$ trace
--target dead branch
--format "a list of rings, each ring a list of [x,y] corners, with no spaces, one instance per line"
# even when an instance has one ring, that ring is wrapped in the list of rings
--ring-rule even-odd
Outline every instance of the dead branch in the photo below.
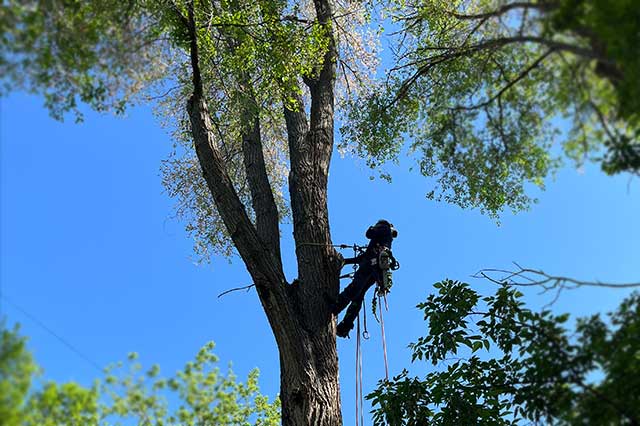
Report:
[[[526,287],[532,287],[537,286],[543,289],[542,293],[550,291],[557,291],[559,295],[562,290],[568,290],[580,287],[595,287],[614,288],[619,289],[640,287],[640,282],[628,283],[613,283],[597,281],[586,281],[564,276],[554,275],[549,274],[541,270],[523,267],[515,262],[516,270],[496,269],[492,268],[482,269],[472,276],[475,278],[483,278],[500,285],[508,285]]]

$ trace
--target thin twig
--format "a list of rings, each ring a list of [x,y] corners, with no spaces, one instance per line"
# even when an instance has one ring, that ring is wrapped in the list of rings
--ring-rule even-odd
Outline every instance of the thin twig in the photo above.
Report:
[[[223,296],[232,292],[243,290],[246,290],[247,293],[252,287],[255,287],[255,284],[252,284],[250,285],[239,287],[229,289],[221,293],[217,296],[217,298],[221,298]]]

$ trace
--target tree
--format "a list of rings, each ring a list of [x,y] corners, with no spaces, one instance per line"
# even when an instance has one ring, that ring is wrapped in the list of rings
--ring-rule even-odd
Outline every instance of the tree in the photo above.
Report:
[[[401,106],[415,105],[402,116],[397,109],[375,110],[361,121],[354,112],[346,116],[346,104],[358,105],[359,100],[382,99],[377,92],[369,93],[378,60],[374,36],[365,31],[370,14],[379,10],[377,4],[369,8],[357,1],[188,0],[86,1],[4,1],[0,18],[0,68],[6,90],[21,88],[44,94],[46,104],[57,119],[72,111],[81,120],[79,106],[83,101],[98,110],[120,112],[134,102],[152,102],[163,122],[169,125],[177,143],[174,155],[163,166],[163,179],[171,195],[178,198],[178,210],[196,241],[196,251],[205,258],[210,254],[237,251],[250,273],[280,352],[282,418],[285,425],[340,425],[341,419],[334,320],[325,299],[338,295],[341,258],[332,246],[327,207],[328,170],[334,147],[335,106],[353,125],[345,127],[346,144],[375,159],[391,158],[399,149],[392,139],[401,136],[403,125],[421,115],[419,97],[402,97]],[[515,138],[517,149],[506,152],[475,138],[465,145],[462,161],[456,156],[437,156],[443,190],[453,189],[452,201],[497,213],[506,205],[518,209],[526,207],[525,182],[541,183],[551,164],[545,145],[535,144],[536,128]],[[292,218],[298,270],[296,279],[288,280],[283,271],[278,222],[289,214]],[[436,140],[426,152],[451,152]],[[435,162],[421,163],[421,170],[434,175]],[[511,95],[529,103],[531,91]],[[450,85],[454,94],[466,95],[465,87]],[[441,8],[434,8],[433,19],[442,19]],[[433,114],[433,123],[442,122],[442,115]],[[524,125],[538,125],[538,121],[530,119]],[[390,126],[395,118],[400,126]]]
[[[588,159],[599,161],[608,175],[623,172],[640,173],[640,73],[638,24],[640,12],[635,1],[566,0],[516,1],[496,0],[458,1],[410,0],[388,2],[387,14],[397,24],[394,60],[387,76],[371,94],[353,100],[345,130],[356,151],[369,153],[372,165],[398,159],[404,145],[402,135],[411,134],[409,149],[419,157],[418,164],[421,174],[437,177],[438,187],[428,195],[467,207],[481,207],[494,216],[505,206],[519,210],[531,202],[522,185],[531,184],[543,187],[545,177],[559,166],[559,158],[550,151],[554,141],[561,140],[567,156],[581,163]]]
[[[187,141],[187,158],[176,157],[168,178],[169,186],[196,219],[192,228],[205,247],[223,250],[232,246],[242,258],[252,278],[280,351],[282,416],[284,424],[341,425],[335,326],[324,296],[337,295],[340,260],[330,241],[327,205],[327,174],[333,147],[334,97],[338,45],[334,26],[337,14],[332,1],[320,0],[312,4],[265,1],[251,2],[156,1],[122,2],[55,2],[46,5],[39,2],[10,2],[3,4],[3,73],[30,90],[43,91],[54,116],[62,117],[66,111],[77,111],[78,101],[88,101],[95,109],[123,108],[146,83],[173,85],[161,100],[164,116],[175,116],[174,127],[178,141]],[[285,212],[277,204],[283,170],[277,161],[287,156],[282,147],[288,146],[290,204],[298,262],[298,278],[289,285],[282,269],[278,222]],[[344,18],[344,26],[357,21]],[[286,131],[286,141],[277,138]]]
[[[25,345],[26,339],[19,334],[18,327],[11,330],[3,329],[3,344],[0,348],[0,388],[3,392],[0,401],[0,426],[71,426],[76,425],[97,426],[107,424],[126,424],[132,420],[139,426],[197,425],[201,426],[242,425],[274,426],[280,423],[280,400],[270,401],[258,391],[258,370],[253,370],[243,384],[230,369],[224,375],[217,366],[218,359],[213,353],[214,343],[207,344],[199,351],[194,360],[187,363],[174,377],[161,378],[159,366],[155,365],[145,371],[136,360],[138,354],[130,353],[127,364],[120,363],[107,367],[105,380],[98,380],[89,388],[74,382],[62,383],[48,381],[39,386],[32,386],[34,374],[38,369]]]
[[[640,421],[640,402],[638,394],[640,359],[640,293],[632,293],[606,320],[597,315],[577,320],[574,331],[567,330],[568,314],[556,315],[547,310],[537,313],[525,308],[520,291],[507,285],[500,286],[495,295],[482,297],[467,284],[455,281],[446,280],[434,285],[438,291],[418,306],[424,313],[428,326],[428,334],[410,345],[413,353],[412,360],[428,361],[437,368],[424,378],[411,378],[406,371],[389,381],[383,381],[368,397],[374,403],[374,423],[378,425],[474,425],[478,424],[511,425],[527,422],[564,425],[638,425]]]

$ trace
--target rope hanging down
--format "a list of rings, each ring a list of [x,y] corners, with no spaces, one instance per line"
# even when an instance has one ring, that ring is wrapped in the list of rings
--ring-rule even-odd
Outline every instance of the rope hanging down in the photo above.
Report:
[[[356,395],[355,408],[356,426],[364,426],[364,409],[363,386],[363,362],[362,339],[368,340],[369,338],[366,323],[366,308],[363,313],[364,325],[361,333],[360,316],[358,314],[356,325],[356,331],[357,335],[356,342],[356,354],[355,358],[356,364],[355,383]],[[385,370],[385,378],[388,382],[389,376],[387,350],[383,315],[382,300],[384,300],[385,308],[388,312],[388,305],[386,296],[376,295],[378,302],[381,328],[381,332]]]
[[[377,282],[375,293],[372,301],[374,316],[381,326],[382,347],[383,351],[385,371],[385,379],[389,381],[389,374],[386,337],[384,323],[382,301],[384,301],[385,308],[384,310],[388,311],[388,305],[387,296],[392,286],[391,271],[399,269],[400,265],[398,261],[393,257],[391,250],[385,249],[378,254],[377,262],[382,274],[380,278]],[[364,426],[364,415],[363,410],[364,406],[363,377],[363,362],[362,339],[369,340],[369,335],[366,320],[366,310],[365,308],[363,314],[364,330],[361,330],[360,315],[358,313],[356,324],[356,352],[355,361],[356,365],[355,378],[355,394],[356,398],[355,405],[356,426]],[[300,243],[297,247],[306,246],[320,246],[325,247],[329,246],[341,249],[353,249],[355,258],[361,253],[365,251],[366,247],[356,245],[313,243]],[[358,265],[354,263],[353,268],[353,272],[339,276],[340,279],[349,278],[353,278],[357,269]],[[379,307],[379,320],[376,314],[376,307]]]
[[[361,344],[360,317],[358,314],[356,332],[357,330],[356,349],[356,416],[356,426],[364,426],[364,419],[363,386],[362,351]]]
[[[385,377],[387,381],[389,380],[388,363],[387,350],[385,330],[384,325],[383,312],[381,300],[380,300],[382,296],[378,295],[378,303],[380,314],[381,333],[383,349],[384,360],[385,370]],[[388,305],[386,295],[384,295],[385,308],[388,312]]]

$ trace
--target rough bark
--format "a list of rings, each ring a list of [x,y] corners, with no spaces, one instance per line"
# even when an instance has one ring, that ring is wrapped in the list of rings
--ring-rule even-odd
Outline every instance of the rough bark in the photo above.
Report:
[[[281,397],[283,408],[283,425],[342,425],[338,375],[338,362],[335,338],[335,323],[326,303],[326,295],[336,295],[339,288],[337,256],[332,248],[328,221],[327,198],[327,178],[333,140],[332,120],[329,129],[320,127],[321,121],[310,120],[312,125],[308,123],[301,104],[302,100],[298,99],[299,109],[295,111],[285,110],[291,161],[289,182],[298,268],[298,280],[290,292],[300,323],[308,337],[305,344],[313,355],[303,366],[281,362]],[[332,114],[333,104],[325,104]],[[312,104],[312,111],[320,106]]]
[[[257,108],[248,108],[243,118],[243,155],[256,218],[255,226],[251,221],[231,182],[212,133],[211,118],[204,96],[198,62],[198,46],[192,8],[188,17],[180,16],[189,31],[194,90],[188,106],[195,149],[211,194],[230,235],[254,282],[277,343],[280,355],[282,416],[282,425],[340,426],[342,422],[338,375],[338,363],[335,335],[335,322],[326,301],[326,295],[336,295],[339,288],[338,273],[338,255],[331,246],[327,204],[327,179],[333,144],[335,60],[335,43],[333,39],[313,78],[304,79],[311,92],[310,118],[306,117],[301,98],[298,111],[284,110],[289,142],[291,169],[289,181],[299,279],[288,285],[282,271],[279,243],[277,210],[266,172],[260,134],[260,122]],[[328,26],[334,9],[330,1],[315,0],[318,20]]]
[[[252,205],[256,218],[256,232],[278,268],[282,271],[279,228],[279,216],[273,193],[268,178],[263,152],[260,129],[260,124],[258,108],[252,96],[249,105],[245,111],[243,119],[242,144],[243,158],[252,200]]]

